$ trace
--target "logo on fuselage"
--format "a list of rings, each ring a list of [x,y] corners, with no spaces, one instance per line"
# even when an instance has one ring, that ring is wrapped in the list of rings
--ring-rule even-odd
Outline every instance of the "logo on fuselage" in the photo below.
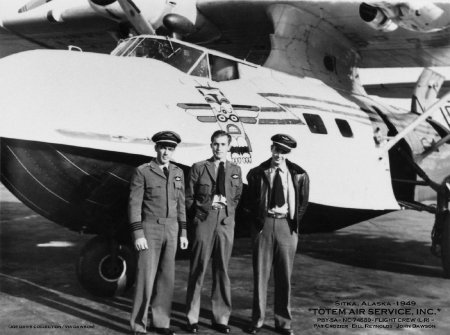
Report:
[[[252,161],[252,151],[250,142],[243,125],[238,115],[234,111],[231,103],[218,88],[200,86],[195,88],[204,96],[206,102],[210,105],[219,126],[222,130],[226,131],[231,135],[232,139],[230,151],[232,161],[237,164],[250,164]]]

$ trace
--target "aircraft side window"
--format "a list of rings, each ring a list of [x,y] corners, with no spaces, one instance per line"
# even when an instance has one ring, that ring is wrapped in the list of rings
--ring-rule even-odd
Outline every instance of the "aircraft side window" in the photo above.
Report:
[[[192,71],[192,72],[189,74],[193,76],[204,77],[209,77],[208,66],[208,65],[206,58],[208,57],[204,56],[203,57],[197,65]]]
[[[239,79],[238,69],[237,68],[237,64],[235,61],[216,56],[212,55],[209,55],[210,64],[211,68],[211,79],[218,82],[222,81],[226,81],[230,80]]]
[[[350,138],[350,137],[354,137],[351,127],[347,120],[341,119],[335,119],[335,121],[337,125],[342,136]]]
[[[320,116],[316,114],[303,113],[303,115],[308,126],[311,132],[317,134],[326,134],[328,133],[324,123]]]

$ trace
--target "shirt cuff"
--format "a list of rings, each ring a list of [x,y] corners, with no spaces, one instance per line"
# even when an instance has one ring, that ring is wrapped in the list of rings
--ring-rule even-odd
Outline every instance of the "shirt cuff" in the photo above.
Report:
[[[184,227],[184,229],[181,229],[181,232],[180,237],[187,238],[187,231]]]
[[[183,229],[186,230],[187,228],[187,226],[186,221],[179,221],[179,226],[182,231]]]

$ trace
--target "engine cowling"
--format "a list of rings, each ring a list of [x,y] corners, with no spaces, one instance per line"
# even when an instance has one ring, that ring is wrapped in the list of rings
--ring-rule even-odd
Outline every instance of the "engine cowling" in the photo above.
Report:
[[[387,32],[394,31],[398,27],[385,13],[381,8],[369,5],[365,3],[361,3],[359,10],[360,17],[370,26],[375,29]]]
[[[406,3],[397,5],[398,15],[398,25],[406,29],[414,31],[427,32],[442,30],[448,26],[450,20],[446,20],[443,16],[444,11],[436,5],[432,3]]]
[[[431,3],[415,1],[411,1],[394,4],[387,2],[375,2],[370,4],[362,3],[359,8],[360,17],[374,29],[385,31],[393,31],[399,26],[410,31],[431,32],[442,30],[450,27],[450,19],[448,15],[444,15],[444,10],[435,4]]]

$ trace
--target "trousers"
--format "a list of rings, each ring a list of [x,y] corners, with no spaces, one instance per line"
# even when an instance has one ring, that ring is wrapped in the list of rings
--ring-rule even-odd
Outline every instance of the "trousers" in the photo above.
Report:
[[[261,327],[264,323],[267,299],[267,289],[271,271],[273,266],[274,284],[275,288],[274,297],[274,312],[275,326],[281,328],[291,328],[291,323],[292,319],[290,302],[291,286],[291,277],[298,241],[298,236],[296,232],[292,231],[286,218],[280,219],[267,217],[261,232],[253,228],[252,235],[253,267],[254,279],[253,305],[252,314],[252,322],[254,326]]]
[[[146,332],[149,305],[151,307],[152,319],[154,327],[163,328],[169,328],[174,285],[175,269],[175,256],[177,248],[178,232],[179,227],[176,217],[173,220],[165,219],[163,224],[159,224],[157,219],[144,222],[143,226],[144,232],[148,245],[148,250],[138,251],[137,273],[133,304],[130,322],[132,331],[139,332]]]
[[[226,217],[225,209],[218,209],[210,211],[205,221],[199,221],[197,218],[194,223],[194,236],[190,261],[190,269],[186,299],[187,311],[187,319],[190,324],[198,323],[200,309],[201,291],[210,258],[212,258],[212,291],[211,295],[213,319],[213,323],[223,324],[227,325],[231,312],[231,294],[230,281],[228,273],[228,266],[232,251],[234,235],[234,224],[225,224],[224,220]]]

